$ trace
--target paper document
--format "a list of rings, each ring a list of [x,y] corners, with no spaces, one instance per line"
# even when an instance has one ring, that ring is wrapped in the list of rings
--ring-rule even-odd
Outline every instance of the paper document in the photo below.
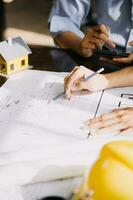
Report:
[[[49,104],[48,103],[51,99],[63,91],[63,79],[66,74],[62,73],[46,72],[29,70],[11,76],[7,81],[0,89],[0,187],[19,185],[62,178],[79,175],[83,174],[85,167],[92,163],[94,161],[101,146],[108,141],[119,139],[132,139],[133,135],[118,136],[108,133],[106,135],[94,136],[88,137],[90,131],[84,131],[80,128],[87,119],[92,118],[100,114],[108,112],[115,108],[126,106],[133,106],[133,87],[108,90],[90,94],[81,92],[74,96],[70,101],[66,100],[63,96],[57,100]]]

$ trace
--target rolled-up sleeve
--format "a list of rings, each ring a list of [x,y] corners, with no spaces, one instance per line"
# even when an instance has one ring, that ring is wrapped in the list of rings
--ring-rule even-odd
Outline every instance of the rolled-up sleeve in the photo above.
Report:
[[[56,0],[53,5],[49,18],[48,22],[49,26],[49,30],[53,37],[55,37],[61,33],[63,32],[67,32],[69,31],[74,33],[80,37],[82,38],[84,35],[82,31],[80,29],[81,25],[84,23],[87,16],[89,12],[90,8],[90,1],[88,0]]]

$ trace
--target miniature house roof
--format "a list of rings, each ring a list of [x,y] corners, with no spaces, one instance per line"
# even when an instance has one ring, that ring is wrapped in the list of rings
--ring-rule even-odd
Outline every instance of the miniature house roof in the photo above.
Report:
[[[6,41],[0,42],[0,54],[5,60],[6,61],[10,61],[16,59],[16,58],[24,56],[29,54],[32,53],[29,47],[28,46],[21,37],[17,37],[12,39],[11,38]]]

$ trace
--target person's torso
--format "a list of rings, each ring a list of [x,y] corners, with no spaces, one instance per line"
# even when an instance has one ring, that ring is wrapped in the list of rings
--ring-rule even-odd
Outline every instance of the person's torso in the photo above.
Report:
[[[122,47],[127,45],[128,41],[129,41],[133,40],[133,35],[132,31],[133,25],[133,18],[132,14],[133,8],[133,0],[92,0],[91,2],[91,6],[89,14],[86,20],[88,20],[86,22],[88,26],[92,26],[98,24],[106,24],[110,29],[110,36],[115,43]]]

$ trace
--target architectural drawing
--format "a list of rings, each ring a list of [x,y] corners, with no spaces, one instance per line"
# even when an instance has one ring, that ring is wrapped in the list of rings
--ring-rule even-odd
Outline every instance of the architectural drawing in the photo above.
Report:
[[[63,96],[52,103],[48,104],[48,101],[63,91],[63,81],[65,74],[63,73],[44,72],[31,70],[27,70],[12,76],[7,81],[0,89],[0,187],[20,185],[25,184],[58,179],[63,177],[65,169],[66,177],[74,176],[83,175],[85,167],[92,163],[95,159],[99,150],[103,144],[109,141],[117,139],[131,139],[133,135],[121,137],[113,136],[110,133],[105,136],[93,136],[88,138],[88,130],[84,131],[80,129],[84,121],[90,118],[93,118],[103,113],[109,112],[113,109],[118,107],[120,100],[122,105],[129,105],[132,100],[132,96],[133,88],[121,88],[102,91],[95,93],[78,93],[70,101],[66,100]],[[17,180],[13,178],[17,176]]]

